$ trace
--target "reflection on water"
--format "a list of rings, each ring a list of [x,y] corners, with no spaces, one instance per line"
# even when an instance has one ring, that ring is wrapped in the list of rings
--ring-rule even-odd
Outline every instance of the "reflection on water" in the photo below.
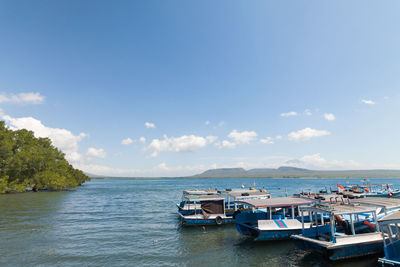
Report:
[[[334,263],[328,262],[318,256],[298,250],[291,241],[266,242],[255,242],[238,234],[234,226],[220,227],[207,226],[204,231],[202,227],[181,227],[175,204],[180,201],[182,190],[186,189],[239,187],[243,183],[250,185],[254,180],[236,178],[232,179],[147,179],[94,180],[75,190],[59,192],[48,192],[5,195],[0,195],[0,266],[11,266],[32,265],[53,266],[57,265],[68,266],[141,266],[145,265],[156,266],[174,265],[179,266],[322,266],[377,266],[377,257]],[[276,197],[285,195],[284,188],[288,189],[289,194],[297,192],[303,188],[318,190],[325,186],[335,187],[337,183],[345,183],[344,179],[255,179],[257,186],[266,188]],[[374,183],[385,182],[399,184],[398,179],[373,180]],[[352,180],[351,183],[358,183],[360,180]]]

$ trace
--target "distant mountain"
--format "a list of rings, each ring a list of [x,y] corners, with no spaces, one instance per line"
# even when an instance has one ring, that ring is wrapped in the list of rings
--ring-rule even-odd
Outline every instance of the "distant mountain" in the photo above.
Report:
[[[232,175],[237,176],[247,175],[247,171],[242,168],[222,168],[220,169],[211,169],[206,171],[201,174],[204,177],[231,177]]]
[[[400,178],[400,170],[334,170],[330,171],[320,170],[312,170],[287,166],[283,166],[276,169],[270,168],[261,168],[246,170],[242,168],[233,168],[211,169],[199,174],[189,177],[199,177],[216,178],[229,177],[236,178],[234,177],[254,178],[258,177],[273,178],[291,178],[312,177],[331,178],[329,177],[347,178],[345,177],[353,178],[372,178],[376,177],[383,178]]]

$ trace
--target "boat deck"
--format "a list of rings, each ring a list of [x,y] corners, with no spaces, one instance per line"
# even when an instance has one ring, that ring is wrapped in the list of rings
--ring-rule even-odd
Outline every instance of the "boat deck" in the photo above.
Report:
[[[370,233],[355,235],[340,236],[336,236],[336,243],[333,243],[329,241],[317,240],[317,239],[305,237],[301,235],[297,235],[293,236],[293,238],[310,242],[319,244],[320,245],[327,248],[328,249],[335,249],[339,248],[343,246],[356,245],[363,243],[372,243],[379,242],[379,241],[383,242],[382,235],[378,232],[374,232],[376,233]]]
[[[373,198],[367,198],[357,199],[350,201],[353,203],[364,204],[362,205],[376,206],[381,207],[387,209],[393,209],[400,208],[400,199],[392,198],[385,198],[375,197]]]

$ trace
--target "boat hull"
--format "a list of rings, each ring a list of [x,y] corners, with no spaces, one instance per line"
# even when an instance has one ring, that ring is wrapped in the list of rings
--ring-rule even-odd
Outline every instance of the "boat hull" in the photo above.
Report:
[[[379,241],[367,243],[354,244],[346,246],[334,247],[328,247],[322,246],[317,243],[301,239],[295,239],[295,243],[297,247],[303,250],[310,251],[320,254],[326,258],[333,261],[360,257],[368,255],[383,253],[383,241]]]
[[[182,224],[186,226],[207,225],[219,225],[232,224],[236,221],[232,218],[234,217],[220,215],[222,216],[214,216],[210,218],[205,218],[204,216],[200,215],[194,215],[184,216],[180,214],[181,220],[182,220]]]

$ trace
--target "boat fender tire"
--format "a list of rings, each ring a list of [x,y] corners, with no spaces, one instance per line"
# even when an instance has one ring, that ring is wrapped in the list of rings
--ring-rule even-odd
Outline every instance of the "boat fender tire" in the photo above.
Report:
[[[238,210],[234,212],[232,217],[234,218],[232,219],[235,219],[237,215],[241,213],[242,212]]]
[[[222,225],[223,221],[221,217],[219,216],[218,215],[215,219],[216,224],[218,225]]]

